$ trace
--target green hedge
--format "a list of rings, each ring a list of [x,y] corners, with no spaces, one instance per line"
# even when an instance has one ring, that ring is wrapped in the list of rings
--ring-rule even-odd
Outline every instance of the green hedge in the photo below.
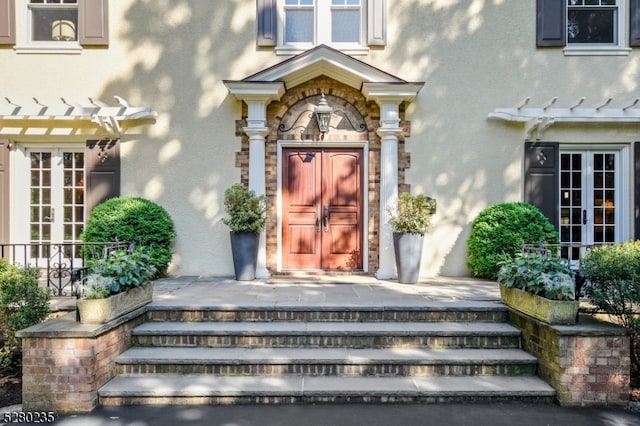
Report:
[[[11,266],[5,260],[0,258],[0,375],[10,375],[18,373],[21,362],[21,340],[15,337],[15,332],[39,323],[45,319],[49,313],[50,292],[46,289],[38,286],[38,270],[34,268]]]
[[[640,368],[640,361],[636,349],[636,343],[640,329],[640,319],[638,315],[640,308],[640,241],[631,241],[618,244],[593,247],[581,261],[581,267],[587,280],[585,287],[585,293],[593,305],[616,318],[624,326],[632,330],[631,339],[631,358],[636,368]]]
[[[131,243],[144,248],[157,272],[154,278],[164,275],[173,256],[173,243],[175,236],[174,223],[165,209],[159,205],[146,199],[137,197],[117,197],[108,200],[98,205],[92,210],[81,238],[86,242],[109,242],[118,241],[127,244]]]
[[[499,262],[512,257],[521,250],[522,244],[535,244],[539,243],[558,244],[558,233],[548,219],[533,205],[521,202],[511,202],[498,204],[488,207],[479,214],[473,224],[471,234],[468,240],[468,257],[467,264],[473,276],[491,279],[496,279],[499,268]]]

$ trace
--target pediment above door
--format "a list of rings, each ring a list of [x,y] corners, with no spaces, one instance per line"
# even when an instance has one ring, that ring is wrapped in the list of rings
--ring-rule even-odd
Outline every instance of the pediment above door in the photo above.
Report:
[[[241,100],[245,100],[249,97],[261,95],[272,101],[280,98],[285,91],[297,86],[322,75],[332,78],[358,90],[369,100],[375,100],[386,97],[394,97],[401,101],[413,101],[415,97],[425,82],[409,82],[382,70],[325,45],[321,45],[316,47],[268,68],[262,70],[239,81],[225,80],[224,82],[232,95]]]

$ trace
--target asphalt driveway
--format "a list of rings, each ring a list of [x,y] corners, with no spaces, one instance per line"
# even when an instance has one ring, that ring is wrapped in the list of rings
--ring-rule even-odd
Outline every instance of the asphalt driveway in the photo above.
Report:
[[[227,426],[395,426],[411,425],[528,426],[640,426],[640,413],[622,409],[566,408],[551,404],[495,403],[487,404],[364,405],[360,404],[336,405],[194,406],[147,406],[99,407],[90,414],[59,416],[54,423],[61,426],[159,426],[196,425]]]

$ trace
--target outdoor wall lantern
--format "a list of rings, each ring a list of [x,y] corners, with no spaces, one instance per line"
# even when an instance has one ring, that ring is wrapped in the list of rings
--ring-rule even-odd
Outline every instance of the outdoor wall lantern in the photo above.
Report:
[[[321,99],[319,105],[314,108],[314,113],[319,130],[323,135],[329,132],[331,115],[334,110],[329,106],[323,93],[322,92]]]

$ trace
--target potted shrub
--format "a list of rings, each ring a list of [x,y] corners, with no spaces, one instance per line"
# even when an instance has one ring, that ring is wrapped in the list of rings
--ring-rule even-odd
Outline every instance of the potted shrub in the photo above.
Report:
[[[399,283],[416,283],[419,276],[424,236],[430,228],[432,216],[435,212],[436,201],[421,194],[415,195],[406,192],[399,195],[396,209],[389,212],[390,216],[389,222],[392,226],[395,255]]]
[[[114,249],[107,253],[104,257],[91,261],[85,278],[86,284],[86,291],[83,299],[76,301],[80,323],[105,323],[134,310],[152,301],[153,285],[150,280],[156,274],[156,269],[151,262],[151,258],[146,251],[131,244],[127,249]]]
[[[244,281],[255,279],[260,232],[264,229],[266,218],[266,201],[264,196],[259,196],[241,184],[234,184],[225,191],[224,196],[225,213],[229,216],[223,219],[223,223],[230,228],[230,236],[235,275],[235,279]]]
[[[528,253],[518,253],[512,258],[499,262],[500,267],[497,277],[500,287],[502,301],[509,307],[550,324],[575,324],[579,306],[579,302],[575,300],[574,272],[570,267],[568,261],[553,256],[541,250]]]

